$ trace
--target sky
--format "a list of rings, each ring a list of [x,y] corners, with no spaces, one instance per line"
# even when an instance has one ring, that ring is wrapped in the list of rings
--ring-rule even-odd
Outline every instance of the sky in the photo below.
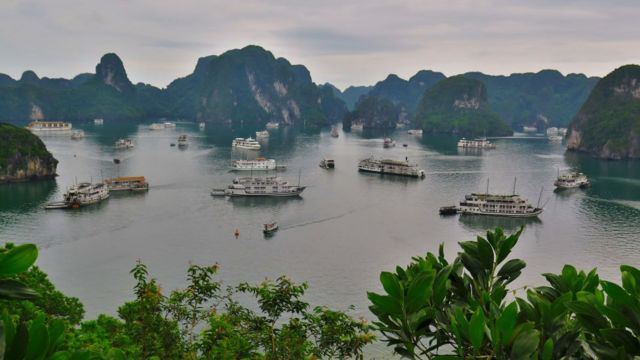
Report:
[[[507,74],[553,68],[565,73],[584,73],[591,76],[603,76],[620,65],[640,62],[640,1],[550,0],[451,0],[443,1],[383,0],[282,0],[278,1],[240,0],[233,1],[201,0],[166,1],[162,0],[0,0],[0,72],[18,79],[24,70],[33,70],[40,76],[69,78],[84,72],[93,72],[103,53],[114,52],[121,57],[131,81],[166,87],[173,79],[191,74],[199,57],[223,53],[227,50],[252,44],[259,45],[292,63],[306,65],[316,83],[330,82],[342,89],[350,85],[371,85],[392,73],[407,79],[421,69],[430,69],[452,75],[478,70],[490,74]]]

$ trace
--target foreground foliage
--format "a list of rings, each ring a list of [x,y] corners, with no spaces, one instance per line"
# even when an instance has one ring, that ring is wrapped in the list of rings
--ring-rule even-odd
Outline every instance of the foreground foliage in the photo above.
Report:
[[[187,272],[187,287],[164,295],[158,282],[150,277],[146,266],[140,262],[130,271],[135,280],[134,299],[120,306],[117,318],[100,314],[96,320],[81,322],[84,310],[78,299],[65,296],[56,290],[43,272],[33,265],[37,257],[37,248],[30,244],[15,246],[8,244],[0,253],[0,293],[0,309],[2,316],[0,323],[0,359],[74,359],[276,359],[363,358],[362,348],[374,340],[366,321],[353,319],[344,312],[321,307],[311,308],[303,298],[308,285],[295,283],[284,277],[254,285],[243,283],[223,290],[220,281],[215,278],[219,266],[191,265]],[[241,304],[252,301],[256,304],[246,306]]]
[[[640,271],[630,266],[621,265],[622,285],[600,280],[595,270],[586,273],[566,264],[560,274],[543,274],[550,285],[527,289],[525,297],[510,297],[508,285],[517,279],[526,263],[519,259],[507,259],[520,236],[523,229],[509,236],[497,229],[487,232],[486,238],[478,237],[476,241],[460,242],[461,251],[453,261],[446,260],[441,244],[438,255],[430,253],[423,257],[417,257],[405,268],[397,267],[395,273],[383,272],[380,277],[385,294],[369,293],[372,311],[378,319],[375,325],[395,352],[407,358],[419,359],[631,359],[640,354]]]

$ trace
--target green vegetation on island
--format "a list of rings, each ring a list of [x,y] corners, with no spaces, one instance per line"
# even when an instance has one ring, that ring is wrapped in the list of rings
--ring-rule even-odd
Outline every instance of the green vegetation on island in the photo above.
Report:
[[[0,123],[0,183],[12,181],[21,181],[39,178],[50,178],[55,176],[57,161],[48,150],[40,138],[25,129],[14,126],[10,124]]]
[[[401,113],[397,106],[389,100],[385,98],[373,96],[362,96],[358,102],[354,110],[350,112],[344,117],[343,124],[343,129],[349,129],[352,124],[361,124],[366,129],[395,129]]]
[[[415,118],[416,123],[429,133],[439,133],[454,134],[471,137],[478,136],[506,136],[512,134],[512,130],[498,115],[491,111],[487,102],[487,90],[482,82],[462,76],[456,76],[442,80],[426,91],[418,107]]]
[[[488,92],[488,103],[492,110],[498,114],[514,129],[520,129],[525,125],[534,125],[541,129],[552,126],[561,127],[566,127],[584,102],[599,79],[595,77],[588,77],[582,74],[569,74],[565,76],[555,70],[543,70],[536,73],[515,73],[508,76],[494,75],[488,75],[477,72],[464,73],[465,77],[475,79],[484,83]]]
[[[571,123],[568,138],[568,149],[585,152],[595,157],[609,159],[640,158],[640,65],[625,65],[615,70],[599,81]]]
[[[220,55],[200,58],[194,72],[186,77],[175,80],[165,89],[159,89],[147,84],[132,84],[119,57],[112,53],[104,55],[96,67],[95,74],[82,74],[71,80],[39,78],[33,71],[27,71],[18,82],[6,76],[0,77],[0,120],[8,121],[26,119],[65,120],[69,121],[102,118],[110,120],[129,120],[165,117],[181,118],[239,126],[261,126],[271,121],[314,129],[332,123],[339,122],[346,111],[344,103],[331,91],[324,91],[312,81],[309,71],[303,65],[292,65],[286,59],[274,57],[272,53],[258,46],[248,46],[242,49],[230,50]]]

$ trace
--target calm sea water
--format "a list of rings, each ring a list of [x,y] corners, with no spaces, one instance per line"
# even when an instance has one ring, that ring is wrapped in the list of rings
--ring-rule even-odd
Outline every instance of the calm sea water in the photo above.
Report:
[[[115,314],[117,307],[131,297],[133,283],[128,271],[140,258],[167,290],[183,286],[188,262],[203,264],[219,263],[224,283],[255,282],[285,274],[297,281],[309,282],[308,300],[313,304],[346,309],[349,304],[355,305],[354,315],[368,317],[366,290],[379,290],[378,273],[408,263],[413,256],[436,250],[443,241],[448,255],[455,256],[458,241],[468,240],[497,225],[512,231],[525,224],[526,230],[513,255],[528,262],[519,284],[543,284],[542,272],[559,272],[563,264],[571,263],[585,270],[597,267],[603,277],[617,280],[619,264],[640,265],[640,163],[600,161],[565,153],[563,145],[549,143],[543,138],[519,137],[496,139],[497,149],[478,153],[458,153],[455,138],[438,136],[420,138],[400,132],[393,134],[399,146],[383,150],[381,136],[342,132],[337,140],[325,133],[296,135],[292,129],[279,129],[258,152],[231,150],[231,138],[254,133],[210,127],[201,132],[194,124],[178,124],[177,129],[152,131],[145,125],[106,125],[100,127],[85,124],[86,138],[75,142],[64,136],[43,137],[47,147],[60,162],[56,181],[0,185],[0,241],[35,242],[40,248],[39,264],[64,293],[81,298],[89,319],[102,312]],[[289,168],[281,175],[292,182],[309,186],[300,199],[235,199],[211,198],[210,188],[227,186],[236,175],[227,171],[230,159],[252,158],[258,155],[274,158]],[[510,193],[517,177],[516,191],[536,204],[539,199],[546,209],[537,221],[479,217],[439,217],[438,207],[459,202],[467,192],[484,191],[489,177],[491,192]],[[145,175],[152,185],[149,193],[114,196],[102,204],[77,211],[43,211],[42,204],[59,198],[72,182],[111,177],[117,175]],[[428,172],[424,180],[387,177],[357,173],[357,161],[371,155],[412,160]],[[554,193],[552,184],[558,169],[575,168],[590,176],[594,185],[590,189]],[[262,223],[277,220],[282,228],[275,236],[265,239],[261,232]],[[112,145],[120,137],[132,137],[136,145],[134,150],[118,151]],[[190,135],[191,145],[184,150],[169,146],[183,133]],[[322,156],[335,159],[337,168],[331,172],[317,167]],[[123,159],[118,170],[112,159]],[[375,346],[370,354],[385,354]],[[233,235],[235,228],[241,232],[237,240]]]

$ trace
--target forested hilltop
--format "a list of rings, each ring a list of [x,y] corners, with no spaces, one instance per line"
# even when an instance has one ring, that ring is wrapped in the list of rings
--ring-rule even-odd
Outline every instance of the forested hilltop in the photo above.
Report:
[[[599,81],[584,104],[571,123],[568,138],[568,149],[587,153],[595,157],[609,159],[640,158],[640,65],[625,65],[615,70]]]
[[[487,100],[487,89],[482,82],[462,76],[456,76],[442,80],[426,91],[418,107],[415,119],[416,124],[422,128],[425,132],[453,134],[472,137],[483,136],[505,136],[513,134],[511,128],[495,113],[491,109]]]
[[[483,74],[479,72],[469,72],[462,75],[466,77],[478,80],[486,85],[488,96],[488,105],[514,129],[521,129],[523,125],[535,125],[541,128],[552,126],[566,126],[587,98],[591,90],[600,78],[588,77],[582,74],[569,74],[565,76],[555,70],[543,70],[536,73],[515,73],[508,76]],[[349,109],[354,109],[358,99],[362,96],[371,95],[385,98],[402,107],[413,117],[424,92],[446,77],[443,73],[426,70],[421,70],[407,81],[393,74],[372,86],[349,87],[337,95],[345,101]]]
[[[18,81],[0,73],[0,120],[43,119],[86,120],[96,118],[120,120],[161,117],[183,118],[198,121],[228,124],[233,126],[260,125],[272,121],[309,128],[314,128],[340,121],[346,110],[343,102],[335,97],[333,91],[324,91],[313,83],[309,72],[303,65],[291,65],[286,59],[274,57],[272,53],[258,46],[248,46],[242,49],[230,50],[220,55],[200,58],[192,74],[174,81],[165,89],[160,89],[147,84],[133,84],[128,77],[121,59],[115,54],[105,54],[96,68],[95,74],[81,74],[70,80],[41,78],[31,71],[26,71]]]

